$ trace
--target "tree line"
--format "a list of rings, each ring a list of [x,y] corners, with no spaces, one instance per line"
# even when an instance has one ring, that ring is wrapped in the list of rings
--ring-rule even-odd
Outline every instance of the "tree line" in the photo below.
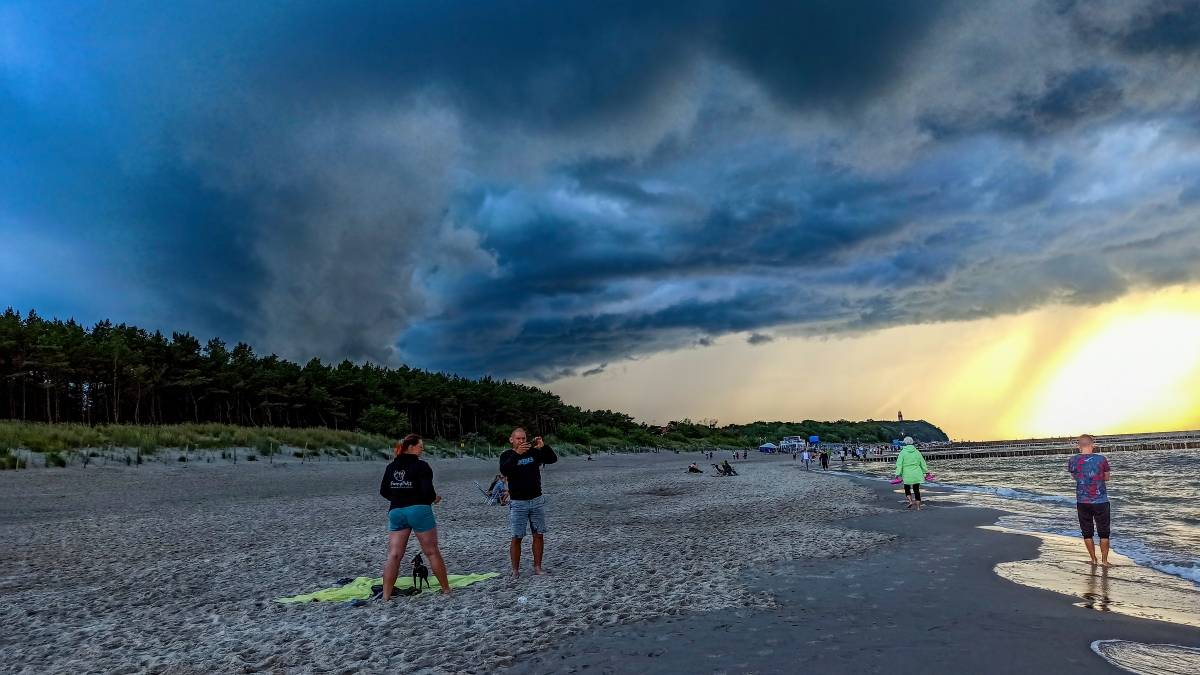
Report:
[[[9,307],[0,319],[0,418],[57,423],[156,425],[211,422],[247,426],[316,427],[358,430],[366,421],[373,432],[411,431],[434,438],[459,439],[473,435],[501,443],[514,423],[524,425],[540,434],[551,434],[562,424],[585,426],[600,424],[626,429],[637,426],[630,416],[609,411],[587,411],[563,403],[557,395],[533,387],[488,377],[474,380],[401,366],[397,368],[343,361],[334,365],[315,358],[301,365],[275,355],[259,355],[243,341],[231,347],[218,337],[203,343],[187,332],[170,334],[104,320],[89,328],[73,320],[45,319],[32,310],[24,316]]]
[[[470,379],[402,366],[391,368],[369,363],[325,363],[316,357],[301,365],[276,356],[258,354],[242,341],[231,347],[218,337],[203,343],[186,332],[169,335],[107,320],[87,328],[73,320],[45,319],[32,310],[23,316],[9,307],[0,318],[0,418],[52,423],[161,425],[187,423],[216,423],[242,426],[323,427],[339,430],[361,430],[393,437],[409,431],[433,438],[503,444],[514,424],[576,444],[659,446],[699,444],[749,445],[766,433],[823,433],[824,440],[886,440],[894,431],[872,422],[759,423],[718,427],[715,421],[696,423],[686,420],[661,427],[639,424],[628,414],[606,410],[586,410],[563,403],[557,395],[531,386],[492,378]],[[930,440],[946,438],[937,427],[916,421],[904,423],[934,436]]]

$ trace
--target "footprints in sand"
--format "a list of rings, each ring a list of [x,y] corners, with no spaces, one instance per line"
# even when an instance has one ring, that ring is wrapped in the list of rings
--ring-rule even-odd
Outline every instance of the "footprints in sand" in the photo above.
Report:
[[[30,572],[3,587],[0,624],[22,628],[10,635],[29,671],[181,672],[180,663],[201,672],[286,671],[354,672],[361,670],[415,673],[492,672],[525,653],[586,630],[690,612],[729,610],[731,619],[746,609],[774,606],[760,581],[780,560],[851,555],[881,541],[881,535],[837,529],[837,521],[871,512],[856,503],[866,492],[845,481],[811,480],[798,473],[773,471],[771,463],[748,463],[737,483],[716,485],[678,474],[678,465],[628,459],[606,467],[605,481],[583,472],[548,471],[547,489],[551,502],[546,556],[554,576],[488,581],[444,599],[431,593],[379,605],[351,608],[338,604],[284,607],[270,602],[271,597],[328,585],[339,576],[377,572],[383,561],[382,510],[370,486],[378,480],[373,467],[334,464],[316,467],[323,492],[314,496],[308,487],[263,482],[252,474],[228,473],[229,495],[191,497],[185,505],[171,503],[172,483],[138,485],[137,490],[161,491],[154,507],[99,510],[107,515],[77,520],[67,513],[52,526],[5,525],[0,536],[14,546],[0,558]],[[439,491],[452,503],[472,506],[442,510],[441,546],[453,571],[507,571],[505,510],[482,505],[472,482],[492,466],[444,463],[436,467]],[[61,560],[86,560],[66,582],[37,571],[56,569]],[[13,663],[11,648],[0,645],[0,662]],[[514,625],[521,626],[522,642],[511,640]]]

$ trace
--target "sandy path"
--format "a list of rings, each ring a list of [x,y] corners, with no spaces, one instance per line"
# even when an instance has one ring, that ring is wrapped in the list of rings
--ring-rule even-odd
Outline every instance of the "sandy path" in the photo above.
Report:
[[[869,512],[863,487],[798,470],[790,459],[758,458],[738,464],[742,475],[731,479],[685,475],[686,455],[604,456],[593,463],[570,457],[544,471],[550,506],[547,562],[553,577],[487,581],[446,598],[432,594],[356,609],[342,604],[279,606],[270,599],[329,586],[338,576],[378,575],[385,553],[384,504],[375,492],[382,463],[204,465],[10,472],[0,478],[0,669],[15,672],[363,671],[488,672],[585,629],[686,612],[773,605],[773,598],[742,583],[744,569],[780,560],[850,555],[886,539],[884,535],[838,529],[837,520]],[[437,508],[442,549],[452,572],[506,571],[506,511],[486,506],[471,480],[487,483],[495,465],[478,459],[434,462],[437,486],[447,501]]]

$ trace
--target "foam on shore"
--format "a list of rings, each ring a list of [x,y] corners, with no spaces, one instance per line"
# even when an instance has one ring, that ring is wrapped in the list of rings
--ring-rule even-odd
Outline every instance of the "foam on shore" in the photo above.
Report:
[[[1097,640],[1091,644],[1092,650],[1114,666],[1139,675],[1193,675],[1200,672],[1200,649],[1186,647],[1170,644],[1149,644],[1124,640]]]

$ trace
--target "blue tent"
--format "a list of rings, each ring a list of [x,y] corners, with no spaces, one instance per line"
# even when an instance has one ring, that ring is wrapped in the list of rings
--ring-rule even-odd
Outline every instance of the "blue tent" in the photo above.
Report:
[[[818,445],[820,441],[819,436],[817,435],[811,435],[808,440],[810,445]]]
[[[767,453],[775,453],[778,447],[772,443],[768,442],[759,446],[760,452]]]

